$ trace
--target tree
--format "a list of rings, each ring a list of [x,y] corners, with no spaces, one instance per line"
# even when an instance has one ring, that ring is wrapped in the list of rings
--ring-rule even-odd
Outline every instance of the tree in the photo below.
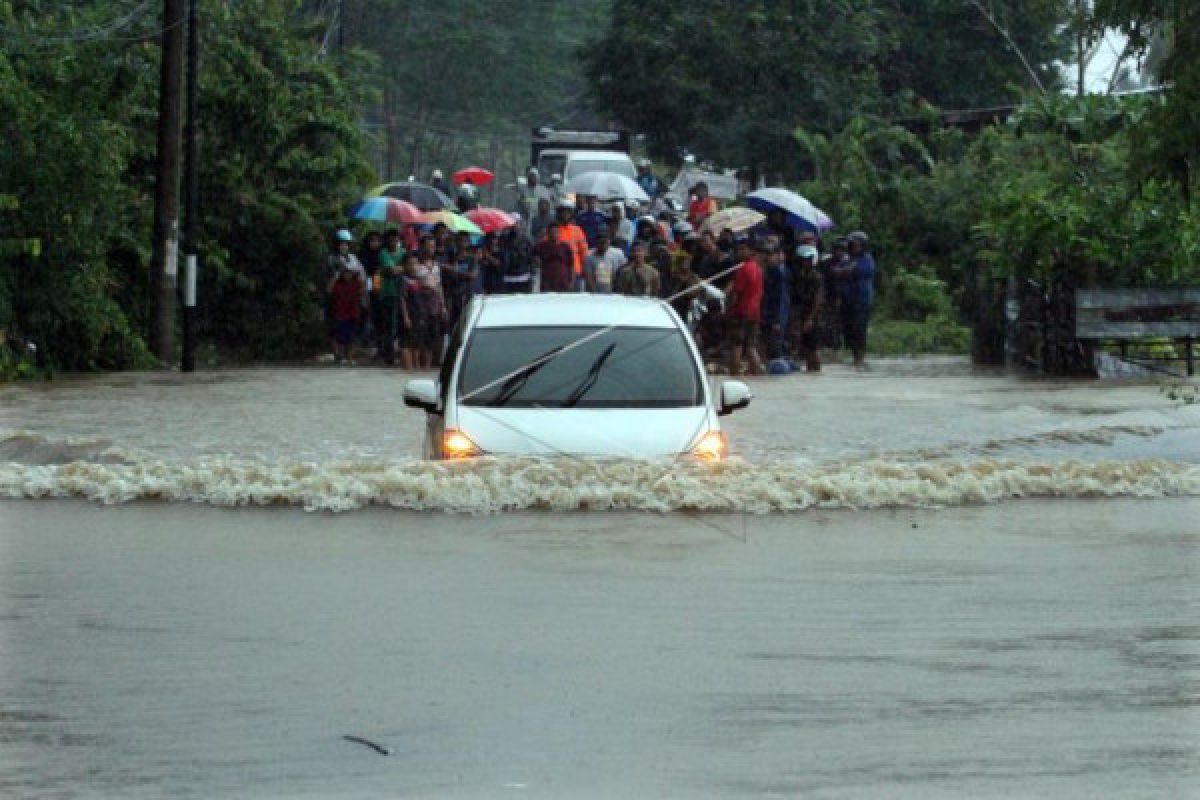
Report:
[[[1061,0],[991,0],[984,6],[992,21],[965,0],[930,0],[918,4],[892,0],[838,0],[819,4],[764,0],[732,4],[710,0],[681,4],[652,4],[616,0],[610,25],[585,52],[586,72],[597,104],[646,136],[654,153],[671,159],[687,149],[731,166],[776,165],[785,177],[799,177],[792,131],[798,124],[809,132],[830,133],[860,113],[894,117],[913,116],[914,106],[978,107],[1012,101],[1020,95],[1013,87],[1037,82],[1051,88],[1057,85],[1055,61],[1063,55]]]
[[[1157,62],[1154,75],[1165,90],[1165,97],[1148,117],[1141,131],[1136,162],[1145,175],[1167,177],[1177,186],[1186,205],[1190,208],[1197,181],[1197,163],[1200,158],[1200,5],[1190,0],[1096,0],[1096,14],[1108,24],[1120,28],[1130,37],[1131,45],[1143,54],[1154,50],[1156,45],[1165,45],[1165,54]]]

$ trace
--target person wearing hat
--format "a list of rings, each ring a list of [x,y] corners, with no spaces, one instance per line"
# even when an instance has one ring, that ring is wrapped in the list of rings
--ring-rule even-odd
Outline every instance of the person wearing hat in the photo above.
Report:
[[[560,198],[557,204],[556,213],[556,221],[558,229],[558,241],[568,247],[572,254],[572,272],[576,284],[575,289],[581,291],[584,287],[583,268],[589,249],[585,233],[574,221],[574,204],[566,198]]]
[[[328,300],[327,304],[334,357],[337,363],[350,362],[352,347],[364,313],[365,285],[365,271],[355,255],[350,250],[353,238],[348,230],[340,228],[335,235],[336,251],[331,257],[330,267],[337,272],[326,285]]]
[[[763,374],[765,370],[758,348],[764,278],[760,260],[766,253],[756,251],[749,237],[743,234],[736,238],[736,251],[739,262],[729,287],[726,309],[726,343],[728,347],[729,373],[735,376],[743,374],[743,359],[749,362],[748,374]],[[768,245],[764,243],[759,246],[765,249]]]
[[[637,182],[649,198],[653,200],[661,196],[665,193],[665,184],[652,172],[652,165],[649,159],[643,158],[638,162],[637,173]]]
[[[845,345],[852,351],[855,368],[865,369],[865,355],[869,322],[873,298],[873,285],[876,269],[875,261],[869,250],[869,237],[863,231],[856,231],[847,237],[848,252],[846,261],[832,270],[841,303],[842,328]]]
[[[825,295],[823,278],[818,266],[819,252],[814,244],[801,244],[795,248],[791,289],[792,322],[790,332],[794,352],[804,357],[807,372],[820,372],[819,339],[818,322]]]
[[[531,229],[532,222],[539,213],[540,201],[545,200],[549,211],[552,200],[551,194],[544,186],[540,185],[540,176],[536,167],[530,166],[527,171],[524,183],[517,186],[517,199],[513,210],[521,215],[525,233],[532,238],[538,238]],[[544,231],[544,227],[538,231],[539,235]]]
[[[450,190],[440,169],[435,169],[432,171],[430,185],[434,188],[444,193],[449,194]]]

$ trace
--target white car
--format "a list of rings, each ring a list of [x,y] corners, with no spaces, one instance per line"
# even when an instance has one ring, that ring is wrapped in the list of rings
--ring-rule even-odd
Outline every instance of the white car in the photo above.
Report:
[[[747,406],[753,395],[740,381],[722,381],[714,401],[695,342],[670,305],[659,299],[587,294],[477,296],[466,309],[452,337],[437,380],[410,380],[403,391],[406,405],[427,411],[426,456],[437,459],[471,458],[489,454],[647,458],[688,456],[710,461],[723,459],[729,450],[717,417]]]

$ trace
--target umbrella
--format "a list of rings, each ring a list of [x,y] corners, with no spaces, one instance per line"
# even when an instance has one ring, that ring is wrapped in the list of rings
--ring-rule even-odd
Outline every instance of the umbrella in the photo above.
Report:
[[[439,223],[445,224],[450,231],[456,233],[463,232],[473,235],[482,235],[483,231],[476,224],[466,217],[455,212],[442,210],[426,212],[420,216],[418,223],[427,226],[434,226]]]
[[[349,210],[349,216],[355,219],[394,222],[405,224],[411,224],[417,221],[421,213],[420,209],[409,202],[392,197],[372,197],[355,204]]]
[[[789,190],[780,188],[764,188],[751,193],[746,198],[747,205],[756,210],[766,213],[778,209],[785,212],[788,224],[795,228],[815,232],[819,229],[820,218],[818,210],[812,203],[802,196]]]
[[[765,217],[762,213],[743,207],[730,207],[712,214],[705,219],[700,228],[700,232],[710,232],[714,235],[727,228],[736,233],[748,230],[759,224]]]
[[[454,207],[453,201],[444,193],[430,185],[413,181],[405,181],[383,184],[374,188],[367,193],[367,197],[386,196],[408,201],[423,211],[449,209]]]
[[[474,223],[485,233],[491,233],[513,227],[517,222],[513,215],[500,209],[485,207],[480,207],[468,211],[465,216]]]
[[[821,231],[833,229],[835,224],[828,214],[819,208],[814,207],[818,217],[817,222],[817,226]]]
[[[623,175],[611,172],[592,171],[581,174],[571,179],[566,185],[565,190],[576,195],[594,196],[604,200],[632,200],[645,203],[650,201],[649,197],[637,182]]]
[[[473,185],[480,186],[485,185],[494,180],[494,174],[490,171],[480,167],[470,166],[459,170],[452,174],[452,179],[455,184],[464,184],[469,180]]]

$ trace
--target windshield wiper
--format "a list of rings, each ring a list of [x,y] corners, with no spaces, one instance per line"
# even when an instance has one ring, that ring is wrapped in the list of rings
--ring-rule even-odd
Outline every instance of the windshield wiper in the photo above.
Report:
[[[509,377],[502,385],[496,396],[486,405],[493,406],[504,406],[521,390],[530,377],[556,356],[560,351],[564,349],[565,345],[558,345],[539,356],[524,367]]]
[[[617,342],[613,342],[600,353],[589,368],[584,378],[562,403],[562,407],[574,407],[585,394],[593,388],[597,381],[600,372],[606,361],[617,346]]]

